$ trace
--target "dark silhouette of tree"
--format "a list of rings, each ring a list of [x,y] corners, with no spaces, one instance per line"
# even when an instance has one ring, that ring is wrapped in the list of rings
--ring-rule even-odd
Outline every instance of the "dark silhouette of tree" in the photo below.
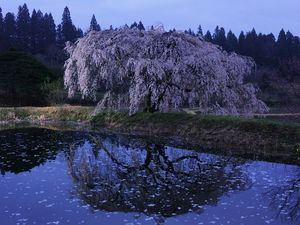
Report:
[[[245,55],[246,51],[246,47],[245,44],[246,46],[245,39],[246,39],[245,36],[244,32],[242,31],[239,36],[238,41],[238,52],[243,55]]]
[[[238,40],[234,33],[230,30],[227,35],[227,38],[225,48],[226,51],[231,52],[237,51],[238,47]]]
[[[62,31],[62,27],[60,23],[57,27],[56,32],[56,42],[59,47],[63,46],[64,44],[63,36]]]
[[[5,51],[6,49],[7,51],[7,46],[10,44],[8,44],[4,34],[4,20],[2,12],[2,10],[0,7],[0,53]]]
[[[257,41],[256,51],[257,55],[255,57],[256,62],[260,65],[266,64],[271,65],[275,64],[274,63],[275,46],[276,42],[274,35],[272,33],[267,35],[261,34],[261,32],[258,36]]]
[[[4,51],[6,47],[4,32],[4,21],[2,13],[2,9],[0,7],[0,52]]]
[[[250,56],[254,58],[257,56],[257,39],[258,37],[256,32],[254,28],[253,27],[252,31],[247,33],[246,36],[245,41],[245,45],[246,51],[248,56]]]
[[[19,6],[16,24],[18,45],[20,49],[27,51],[30,49],[30,16],[29,11],[26,4],[22,5],[24,6]]]
[[[53,17],[51,13],[49,14],[46,13],[44,16],[43,21],[44,21],[43,24],[45,28],[45,32],[46,42],[47,47],[51,45],[55,44],[56,40],[56,26]]]
[[[223,49],[226,45],[226,35],[225,30],[222,26],[220,29],[218,25],[215,30],[215,32],[213,36],[213,43],[223,47]]]
[[[4,20],[2,12],[2,10],[0,7],[0,37],[3,37],[4,33]]]
[[[97,21],[95,15],[93,14],[90,24],[89,31],[100,31],[101,30],[100,26]]]
[[[140,21],[137,26],[138,29],[141,30],[145,30],[145,28],[142,22]]]
[[[299,38],[294,36],[290,31],[287,31],[286,36],[286,42],[285,44],[287,53],[287,57],[291,58],[292,57],[298,54],[296,53],[299,53]]]
[[[204,37],[205,41],[212,42],[213,40],[212,36],[210,32],[211,31],[207,31],[207,32]]]
[[[201,25],[198,26],[197,35],[202,37],[203,35],[203,31]]]
[[[131,24],[130,29],[133,29],[138,27],[138,26],[137,22],[133,22],[135,23]]]
[[[68,7],[65,7],[62,18],[61,29],[62,27],[62,40],[64,43],[68,41],[74,42],[77,38],[78,36],[78,32],[76,28],[73,24],[71,17],[70,11],[69,11]]]
[[[31,52],[34,53],[45,53],[50,45],[54,45],[56,42],[56,26],[53,19],[52,14],[47,14],[47,12],[44,16],[43,13],[39,10],[36,12],[34,9],[31,18]]]
[[[281,58],[287,57],[288,53],[286,48],[285,48],[287,40],[286,42],[286,34],[284,30],[285,29],[282,29],[279,34],[278,37],[276,45],[277,49],[277,55],[280,59]]]
[[[35,8],[32,13],[31,20],[31,24],[30,22],[31,28],[31,34],[30,32],[31,40],[31,52],[36,53],[40,51],[42,39],[42,29],[43,15],[41,11],[36,12]]]
[[[184,32],[187,34],[193,36],[195,36],[195,34],[190,27],[189,29]]]
[[[13,46],[16,42],[16,22],[15,17],[13,13],[7,13],[4,19],[4,36],[9,43],[10,46]]]
[[[83,37],[84,34],[82,30],[83,29],[77,28],[76,34],[76,38],[80,38]]]
[[[56,26],[52,14],[44,14],[39,10],[33,10],[31,16],[29,15],[29,11],[26,4],[19,7],[17,19],[15,19],[14,14],[8,12],[3,21],[3,31],[4,41],[7,46],[19,49],[33,54],[40,53],[45,53],[50,45],[56,45]]]

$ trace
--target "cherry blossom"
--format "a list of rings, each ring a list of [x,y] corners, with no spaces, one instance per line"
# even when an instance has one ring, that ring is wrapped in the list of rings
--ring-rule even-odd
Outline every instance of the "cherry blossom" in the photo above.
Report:
[[[247,77],[255,73],[255,62],[250,58],[223,51],[220,47],[204,41],[203,39],[178,32],[165,32],[160,29],[145,31],[123,27],[118,29],[95,32],[91,31],[84,37],[80,39],[74,44],[68,43],[66,49],[70,56],[65,65],[65,83],[70,99],[78,92],[83,99],[90,99],[98,102],[97,110],[125,111],[133,114],[140,111],[161,112],[178,111],[182,108],[194,108],[203,113],[226,114],[249,114],[267,112],[268,108],[257,96],[258,89],[252,84],[245,81]]]

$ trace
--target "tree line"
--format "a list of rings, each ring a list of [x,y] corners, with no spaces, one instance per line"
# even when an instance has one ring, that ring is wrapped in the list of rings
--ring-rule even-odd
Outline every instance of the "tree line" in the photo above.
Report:
[[[33,10],[31,14],[26,4],[19,6],[17,15],[15,17],[14,13],[9,12],[4,16],[0,7],[0,38],[1,42],[0,50],[11,47],[34,54],[39,53],[45,53],[49,47],[54,45],[63,49],[65,41],[74,41],[84,35],[83,31],[75,26],[72,21],[71,14],[67,6],[62,13],[62,20],[60,24],[56,25],[51,13],[44,13],[39,10]],[[300,56],[300,40],[298,36],[294,36],[290,31],[285,32],[282,28],[277,39],[273,33],[267,34],[257,33],[255,29],[249,32],[242,31],[238,37],[230,30],[227,34],[223,27],[217,26],[213,33],[208,31],[204,34],[200,25],[196,33],[190,29],[184,32],[194,36],[199,36],[203,38],[207,41],[218,45],[228,52],[234,52],[254,58],[259,65],[266,65],[275,66],[279,64],[282,60],[295,58]],[[95,15],[93,15],[90,24],[89,30],[101,30],[100,26],[97,21]],[[142,30],[146,30],[142,22],[135,22],[128,27]],[[110,29],[113,29],[111,25]],[[170,31],[176,31],[175,29]]]
[[[214,33],[208,31],[204,34],[200,25],[197,32],[195,32],[190,29],[185,31],[185,33],[195,36],[199,36],[203,38],[207,41],[216,44],[220,46],[225,50],[229,52],[234,52],[254,58],[256,62],[260,65],[266,65],[275,66],[279,64],[282,60],[286,59],[300,56],[300,39],[298,36],[294,36],[290,31],[281,30],[277,38],[275,36],[273,33],[267,34],[257,33],[254,27],[251,31],[247,32],[242,31],[237,37],[231,30],[227,33],[223,27],[216,26]]]
[[[44,13],[39,10],[33,10],[31,14],[26,4],[22,6],[19,6],[17,15],[15,17],[14,13],[9,12],[4,16],[0,7],[0,52],[13,48],[33,54],[52,54],[61,55],[61,52],[56,51],[63,49],[65,42],[70,41],[74,41],[84,35],[82,29],[78,28],[73,24],[69,8],[65,6],[62,16],[61,24],[56,25],[51,13]],[[184,31],[187,34],[200,37],[207,41],[218,45],[228,52],[235,52],[239,54],[252,57],[258,65],[280,68],[282,70],[292,70],[283,73],[289,73],[290,77],[298,76],[298,68],[300,64],[300,38],[294,35],[289,31],[281,30],[277,38],[272,33],[268,34],[257,33],[255,29],[248,32],[243,31],[237,36],[230,30],[227,34],[223,27],[217,26],[214,32],[208,31],[204,34],[200,25],[195,33],[192,29]],[[96,19],[94,14],[91,19],[89,30],[101,31],[101,28]],[[141,20],[139,23],[135,22],[128,27],[132,29],[146,30]],[[111,25],[109,29],[114,29]],[[177,31],[174,29],[169,32]],[[50,56],[53,58],[56,56]]]
[[[19,6],[17,16],[13,13],[9,12],[4,16],[0,7],[0,52],[11,48],[35,54],[39,53],[44,54],[50,46],[55,46],[60,48],[64,48],[64,43],[68,41],[73,41],[83,36],[83,31],[75,26],[72,21],[71,14],[67,6],[64,10],[61,23],[56,25],[51,13],[44,13],[40,10],[33,10],[31,14],[26,4]],[[100,30],[100,27],[94,15],[93,16],[91,22],[90,29],[96,30]]]
[[[227,33],[223,27],[217,26],[213,34],[208,30],[204,35],[201,26],[199,26],[198,30],[195,34],[191,29],[185,31],[185,33],[202,38],[207,41],[220,46],[228,52],[235,52],[239,54],[251,57],[254,59],[257,65],[257,73],[249,80],[258,84],[263,93],[263,100],[270,105],[287,104],[294,105],[298,105],[300,100],[300,91],[299,87],[300,81],[300,38],[294,35],[289,31],[281,30],[277,38],[273,33],[265,34],[257,33],[254,27],[251,31],[247,32],[242,31],[237,37],[231,30]]]

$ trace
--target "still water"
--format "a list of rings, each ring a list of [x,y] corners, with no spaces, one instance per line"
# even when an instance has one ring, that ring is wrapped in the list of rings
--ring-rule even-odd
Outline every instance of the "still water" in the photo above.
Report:
[[[296,166],[247,160],[228,156],[215,155],[177,148],[169,145],[136,138],[77,131],[56,131],[38,128],[26,128],[0,131],[0,225],[29,224],[66,224],[111,225],[160,224],[172,225],[189,224],[247,224],[251,225],[270,224],[300,224],[300,168]]]

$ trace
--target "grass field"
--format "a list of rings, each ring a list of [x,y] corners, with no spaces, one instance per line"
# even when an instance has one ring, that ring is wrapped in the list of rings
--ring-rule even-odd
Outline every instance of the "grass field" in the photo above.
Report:
[[[91,115],[94,109],[93,107],[73,106],[58,106],[54,107],[26,107],[4,108],[0,108],[0,121],[5,122],[29,121],[33,121],[40,120],[40,121],[47,120],[71,121],[88,121],[91,119]]]

